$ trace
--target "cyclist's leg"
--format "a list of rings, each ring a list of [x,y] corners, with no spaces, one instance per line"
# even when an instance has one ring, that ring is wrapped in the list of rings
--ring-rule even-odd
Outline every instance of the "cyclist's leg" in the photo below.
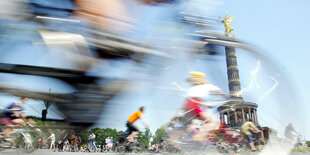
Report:
[[[26,124],[23,119],[17,118],[10,118],[6,117],[8,118],[3,118],[1,119],[2,123],[6,126],[3,133],[3,139],[7,139],[11,137],[14,133],[16,133],[17,130],[12,127],[19,126],[26,126]]]
[[[17,119],[13,119],[12,122],[14,124],[20,126],[26,126],[26,124],[24,120],[20,118],[15,118]]]
[[[126,139],[127,139],[128,142],[134,142],[134,139],[138,137],[139,136],[137,136],[139,132],[135,131],[134,131],[129,135],[128,135]]]
[[[252,151],[256,150],[254,143],[254,138],[253,140],[252,134],[247,134],[249,135],[246,135],[249,141],[249,143],[251,150],[254,150]]]
[[[257,142],[258,146],[258,149],[261,150],[262,149],[262,145],[266,144],[265,143],[264,136],[262,131],[255,133],[255,137],[257,137],[252,139],[255,139],[254,142]]]
[[[203,121],[205,121],[205,125],[201,128],[200,132],[194,136],[194,139],[202,139],[209,134],[211,130],[218,129],[219,125],[220,125],[219,122],[216,117],[212,114],[207,112],[202,111],[198,114],[197,118]]]
[[[11,135],[15,133],[15,132],[18,130],[11,128],[15,126],[12,125],[9,125],[5,127],[3,133],[3,139],[7,139],[11,137]]]
[[[15,127],[14,126],[12,122],[12,119],[8,117],[5,117],[1,118],[1,123],[5,126],[2,134],[3,138],[4,139],[5,139],[9,138],[11,134],[15,132],[13,128],[11,127]]]
[[[127,126],[129,133],[129,134],[126,139],[130,142],[134,142],[134,138],[137,138],[137,136],[139,132],[138,128],[133,125],[133,123],[127,122],[126,126]]]
[[[206,112],[201,112],[200,114],[199,112],[198,118],[204,121],[205,121],[205,127],[204,125],[205,130],[209,131],[211,130],[218,129],[218,128],[220,125],[219,121],[212,113]]]

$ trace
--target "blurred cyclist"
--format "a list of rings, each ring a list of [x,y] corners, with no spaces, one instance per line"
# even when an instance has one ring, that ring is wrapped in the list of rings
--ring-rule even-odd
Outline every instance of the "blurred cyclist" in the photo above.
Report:
[[[294,142],[298,141],[297,140],[296,137],[302,135],[298,133],[294,128],[292,124],[293,123],[290,123],[286,126],[285,131],[285,137],[290,140]]]
[[[219,95],[226,96],[224,92],[221,89],[214,85],[208,82],[206,78],[204,73],[200,72],[190,72],[191,76],[191,77],[187,78],[187,82],[191,83],[193,86],[187,90],[187,98],[186,102],[184,106],[184,109],[189,112],[190,115],[195,117],[202,121],[205,123],[198,133],[192,137],[196,140],[203,140],[209,133],[209,131],[213,130],[218,128],[220,124],[218,119],[212,113],[200,108],[202,106],[210,108],[214,107],[214,105],[208,104],[207,101],[210,97],[210,95]]]
[[[27,116],[23,113],[23,109],[21,105],[23,105],[27,100],[28,102],[28,98],[22,96],[20,100],[9,105],[6,109],[2,111],[2,116],[1,121],[4,126],[6,126],[3,133],[3,139],[6,139],[10,137],[16,130],[10,127],[21,126],[26,126],[24,119]]]
[[[140,119],[143,124],[146,128],[148,128],[148,124],[147,123],[143,117],[142,113],[144,112],[144,108],[143,106],[139,108],[139,111],[137,111],[131,115],[129,117],[126,124],[127,130],[126,132],[128,132],[129,136],[127,136],[127,141],[130,142],[134,142],[134,139],[138,137],[137,134],[138,136],[139,131],[137,127],[132,124],[138,119]]]

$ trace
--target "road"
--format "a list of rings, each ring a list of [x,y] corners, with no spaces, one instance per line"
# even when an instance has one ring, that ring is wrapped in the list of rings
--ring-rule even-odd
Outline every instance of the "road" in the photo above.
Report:
[[[34,152],[29,154],[30,155],[93,155],[97,154],[110,155],[124,155],[124,153],[98,153],[80,152],[53,152],[46,150],[38,150]],[[0,155],[21,155],[28,154],[15,149],[16,150],[11,149],[9,150],[5,150],[0,152]],[[127,153],[125,154],[136,155],[151,155],[152,153]],[[310,155],[310,152],[306,152],[308,153],[292,153],[289,155]],[[217,155],[222,155],[219,153],[207,153],[205,152],[200,154]],[[261,155],[258,153],[243,153],[245,154],[240,154],[243,155]],[[169,155],[166,153],[156,153],[156,155]],[[232,153],[228,153],[225,155],[232,155]],[[195,153],[195,155],[199,155],[199,153]],[[192,153],[188,153],[188,154],[189,155],[193,154]],[[170,154],[172,155],[176,154],[174,153],[175,154]],[[187,154],[183,154],[186,155],[188,155]]]

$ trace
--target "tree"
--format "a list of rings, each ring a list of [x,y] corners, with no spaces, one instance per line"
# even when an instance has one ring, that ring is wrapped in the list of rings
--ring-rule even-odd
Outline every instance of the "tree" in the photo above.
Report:
[[[150,129],[145,129],[147,130],[143,133],[139,134],[139,136],[137,140],[140,144],[142,144],[145,149],[148,149],[149,147],[150,138],[152,137],[152,133],[151,133]]]
[[[306,141],[306,144],[309,148],[310,146],[310,141]]]
[[[95,140],[96,144],[100,144],[101,145],[105,143],[105,139],[108,137],[113,137],[114,141],[115,142],[116,142],[116,138],[117,140],[119,134],[124,133],[123,131],[118,131],[115,129],[107,128],[103,129],[99,128],[93,128],[87,131],[83,131],[81,134],[82,142],[82,144],[87,144],[88,142],[88,138],[91,133],[92,133],[93,131],[96,136]]]
[[[152,143],[153,144],[161,142],[164,138],[166,131],[166,127],[162,127],[156,130],[158,131],[155,132],[155,136]]]

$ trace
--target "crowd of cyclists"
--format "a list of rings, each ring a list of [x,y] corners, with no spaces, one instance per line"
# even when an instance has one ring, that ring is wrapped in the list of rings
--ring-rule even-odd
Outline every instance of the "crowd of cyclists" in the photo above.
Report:
[[[201,72],[191,72],[190,77],[185,80],[193,85],[187,90],[186,99],[183,109],[188,111],[188,116],[199,120],[204,122],[204,124],[199,130],[199,132],[192,134],[192,138],[197,141],[204,139],[208,135],[210,131],[219,128],[219,121],[215,115],[202,108],[202,106],[210,108],[215,105],[209,105],[207,101],[210,95],[218,95],[225,96],[226,94],[220,89],[216,86],[210,83],[206,78],[205,74]],[[81,142],[81,138],[78,136],[70,136],[69,139],[56,143],[54,133],[49,137],[51,141],[49,149],[53,150],[64,151],[101,151],[112,150],[113,146],[113,138],[107,137],[106,141],[104,142],[105,146],[95,144],[95,135],[93,132],[89,137],[89,146],[80,146]],[[22,104],[23,104],[29,99],[23,96],[20,100],[9,105],[2,113],[2,117],[1,119],[2,123],[5,127],[1,137],[5,140],[9,140],[11,134],[15,132],[14,126],[26,126],[24,119],[26,116],[23,112]],[[138,111],[135,112],[129,116],[126,125],[127,129],[125,133],[126,137],[126,143],[133,143],[138,136],[139,130],[134,124],[137,120],[141,120],[145,127],[149,128],[148,124],[142,115],[145,111],[145,107],[141,106]],[[254,150],[250,134],[246,130],[246,135],[248,136],[250,143],[251,148]],[[246,123],[252,125],[247,128],[253,127],[253,123]],[[116,141],[116,146],[119,145]]]
[[[221,124],[217,117],[212,113],[201,107],[203,106],[209,108],[217,105],[208,105],[208,97],[211,95],[220,95],[225,97],[227,95],[216,86],[209,83],[205,76],[205,74],[201,72],[191,72],[190,77],[185,80],[194,85],[188,89],[185,101],[182,107],[185,112],[184,117],[190,118],[190,122],[184,133],[190,131],[188,135],[190,140],[196,142],[201,142],[215,135],[217,136],[220,132],[224,133],[222,137],[222,141],[217,140],[214,144],[224,146],[222,142],[237,143],[232,141],[242,134],[244,139],[242,141],[247,143],[249,149],[253,151],[257,150],[253,136],[253,134],[261,134],[262,131],[257,127],[255,125],[251,119],[250,119],[243,124],[238,131],[230,129],[226,124]],[[102,142],[98,144],[96,142],[96,135],[92,132],[88,137],[88,144],[82,144],[82,140],[80,136],[72,134],[72,135],[61,141],[56,141],[54,132],[46,140],[39,139],[38,144],[38,148],[54,151],[83,152],[124,152],[125,150],[119,148],[123,147],[127,147],[136,142],[140,130],[134,125],[137,120],[141,120],[146,129],[150,127],[142,115],[145,113],[145,107],[141,105],[138,110],[129,116],[126,122],[127,129],[124,134],[114,138],[112,137],[108,137]],[[17,131],[13,127],[22,126],[26,126],[31,120],[27,122],[25,120],[26,115],[23,112],[22,105],[29,99],[25,97],[21,97],[20,100],[10,104],[7,108],[2,111],[1,121],[3,126],[4,126],[1,139],[6,142],[12,142],[12,134]],[[160,148],[163,151],[168,151],[169,144],[174,149],[169,149],[176,152],[180,149],[178,146],[174,146],[169,140],[176,140],[176,135],[180,137],[179,133],[166,137],[159,142],[152,145],[147,149],[152,152],[159,152]],[[168,127],[177,125],[176,118],[173,118]],[[121,136],[125,137],[123,142],[118,140]],[[197,127],[197,121],[201,122],[198,129]],[[262,149],[262,146],[258,144],[258,149]],[[264,142],[259,144],[263,144],[265,143],[264,139],[260,139]],[[177,128],[173,128],[174,133]],[[219,131],[216,134],[215,131]]]

